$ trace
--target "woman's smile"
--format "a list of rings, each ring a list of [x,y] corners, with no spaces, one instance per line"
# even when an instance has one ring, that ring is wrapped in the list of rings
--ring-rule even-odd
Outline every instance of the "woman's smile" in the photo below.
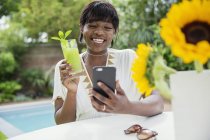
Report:
[[[90,40],[90,43],[87,42],[88,45],[89,43],[89,47],[93,48],[91,49],[95,48],[99,49],[99,48],[103,49],[107,48],[108,44],[105,43],[107,43],[106,39],[105,39],[101,37],[92,37],[88,40]]]
[[[98,44],[102,44],[105,40],[104,39],[94,38],[92,39],[94,43]]]

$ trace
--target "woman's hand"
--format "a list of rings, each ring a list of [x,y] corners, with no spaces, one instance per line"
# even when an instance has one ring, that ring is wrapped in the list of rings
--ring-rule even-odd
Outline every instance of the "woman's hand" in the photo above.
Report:
[[[98,93],[92,89],[90,91],[92,105],[97,111],[101,112],[118,113],[125,113],[125,114],[129,112],[129,109],[130,103],[127,97],[124,92],[124,91],[120,86],[119,82],[117,80],[116,85],[116,94],[109,88],[104,84],[100,82],[99,81],[98,85],[102,90],[106,92],[106,94],[110,97],[108,98],[107,98],[103,96],[99,93]],[[101,101],[99,102],[94,99],[94,96],[97,100]]]
[[[67,90],[76,94],[79,81],[79,75],[81,74],[77,73],[79,74],[74,74],[73,76],[72,71],[71,65],[70,65],[65,61],[67,60],[63,60],[59,67],[60,69],[60,74],[62,83],[67,89]]]

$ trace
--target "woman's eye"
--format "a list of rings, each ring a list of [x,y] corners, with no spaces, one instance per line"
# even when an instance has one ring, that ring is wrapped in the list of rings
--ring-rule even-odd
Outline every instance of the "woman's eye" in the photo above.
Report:
[[[114,28],[110,27],[103,27],[107,30],[112,30]]]
[[[89,28],[95,28],[97,26],[95,25],[88,25]]]

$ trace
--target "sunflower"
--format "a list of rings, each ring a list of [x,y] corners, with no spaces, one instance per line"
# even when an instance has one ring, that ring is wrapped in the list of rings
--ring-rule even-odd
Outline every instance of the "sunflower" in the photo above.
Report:
[[[206,64],[210,57],[210,1],[208,0],[194,0],[190,1],[186,0],[180,3],[176,4],[173,4],[171,8],[167,14],[166,18],[163,18],[160,22],[160,26],[162,27],[160,32],[161,36],[168,46],[170,46],[173,54],[174,55],[181,58],[182,59],[184,63],[198,62],[202,64]]]
[[[139,44],[136,53],[137,53],[137,57],[134,61],[132,65],[132,77],[139,91],[139,92],[143,94],[143,97],[145,97],[149,96],[154,88],[150,82],[149,78],[147,76],[148,66],[148,62],[149,56],[152,50],[152,48],[148,45],[143,44]]]

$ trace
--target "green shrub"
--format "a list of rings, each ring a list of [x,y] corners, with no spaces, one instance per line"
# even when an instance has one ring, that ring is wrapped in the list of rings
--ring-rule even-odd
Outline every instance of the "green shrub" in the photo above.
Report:
[[[7,82],[0,83],[0,102],[6,102],[13,101],[15,97],[15,92],[21,89],[23,87],[15,81],[5,81]]]
[[[38,69],[28,69],[24,71],[21,74],[21,81],[24,86],[26,91],[30,91],[27,93],[32,94],[29,96],[36,97],[38,96],[42,93],[40,93],[45,83],[44,80],[44,76],[42,71]]]
[[[21,89],[21,85],[19,84],[15,81],[9,81],[1,83],[0,84],[0,92],[3,93],[12,94],[16,91]]]
[[[47,96],[52,96],[53,90],[53,77],[55,66],[52,66],[49,70],[45,72],[44,77],[45,83],[44,94]]]
[[[15,60],[13,54],[9,52],[1,52],[0,55],[0,77],[1,77],[0,79],[4,79],[6,78],[8,74],[12,74],[14,71],[17,65]]]
[[[21,81],[25,88],[24,90],[31,96],[35,98],[37,97],[50,96],[52,95],[52,86],[51,70],[50,70],[45,73],[42,71],[38,69],[29,69],[24,71],[23,71],[21,75]]]

